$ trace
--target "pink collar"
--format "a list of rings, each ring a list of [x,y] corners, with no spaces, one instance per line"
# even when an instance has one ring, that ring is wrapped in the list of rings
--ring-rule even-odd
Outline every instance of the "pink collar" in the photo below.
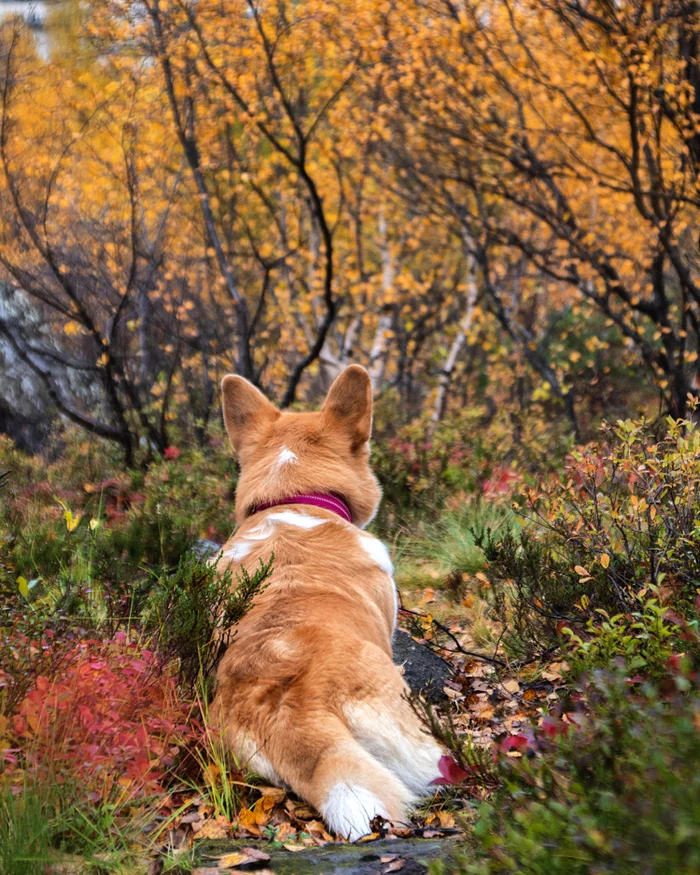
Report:
[[[252,512],[255,513],[278,506],[290,504],[303,504],[317,507],[332,511],[340,516],[348,522],[352,523],[352,517],[348,506],[345,501],[336,495],[325,493],[306,493],[280,499],[276,501],[258,505]]]

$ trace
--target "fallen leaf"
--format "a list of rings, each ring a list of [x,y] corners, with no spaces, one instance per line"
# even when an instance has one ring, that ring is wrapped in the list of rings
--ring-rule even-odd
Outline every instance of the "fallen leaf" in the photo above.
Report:
[[[223,816],[205,821],[196,831],[197,840],[206,838],[213,839],[227,838],[231,830],[231,825],[227,818]],[[193,823],[193,832],[195,825]]]
[[[511,679],[506,681],[502,684],[503,688],[508,692],[512,694],[518,693],[520,690],[520,686],[519,682],[515,679]]]
[[[270,795],[261,797],[250,809],[242,809],[239,815],[239,824],[246,829],[257,834],[257,828],[266,825],[269,821],[272,810],[275,806],[278,797]]]
[[[256,848],[250,847],[245,847],[239,852],[233,852],[225,855],[216,862],[218,866],[225,869],[230,869],[248,866],[255,865],[261,862],[266,862],[270,860],[270,855]]]
[[[399,859],[387,865],[383,872],[388,873],[395,872],[401,870],[404,866],[404,860]]]
[[[286,797],[286,791],[281,788],[269,786],[263,786],[258,788],[257,788],[263,797],[274,799],[275,803],[280,802]]]
[[[448,812],[444,811],[438,811],[437,814],[437,818],[441,827],[444,828],[453,828],[455,824],[454,816]]]
[[[293,852],[297,852],[305,850],[306,846],[302,844],[289,842],[290,843],[284,843],[283,846],[286,850]]]
[[[322,823],[317,820],[308,821],[304,826],[304,830],[315,836],[320,836],[325,841],[333,841],[333,837],[329,834]]]
[[[389,855],[380,857],[380,862],[384,863],[388,863],[392,862],[397,859],[398,859],[398,855],[396,854],[392,854],[394,855]]]
[[[253,847],[244,847],[242,850],[244,854],[253,860],[266,862],[271,859],[269,854],[257,848]]]

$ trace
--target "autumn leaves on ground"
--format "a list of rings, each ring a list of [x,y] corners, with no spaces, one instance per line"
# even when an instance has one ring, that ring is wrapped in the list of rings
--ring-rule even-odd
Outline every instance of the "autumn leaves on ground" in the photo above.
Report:
[[[379,822],[366,844],[379,849],[362,871],[418,873],[424,847],[433,873],[700,873],[700,523],[700,437],[698,433],[700,84],[700,8],[690,0],[352,0],[98,0],[49,4],[43,34],[0,9],[0,838],[0,873],[264,870],[301,873],[310,850],[356,853],[329,836],[315,811],[233,762],[207,718],[212,672],[225,645],[214,624],[234,628],[266,581],[265,566],[238,579],[217,577],[202,557],[202,539],[219,545],[231,534],[237,471],[221,429],[219,382],[226,373],[245,375],[280,406],[313,409],[342,368],[354,360],[369,369],[377,407],[371,457],[385,496],[371,529],[391,547],[402,604],[400,626],[450,666],[440,702],[414,697],[413,706],[456,761],[455,782],[426,800],[411,825],[391,829]]]

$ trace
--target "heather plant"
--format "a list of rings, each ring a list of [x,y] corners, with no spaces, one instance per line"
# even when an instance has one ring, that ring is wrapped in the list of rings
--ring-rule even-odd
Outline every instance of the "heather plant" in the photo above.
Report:
[[[630,681],[626,666],[622,663],[591,673],[579,687],[576,708],[558,716],[546,716],[532,734],[509,737],[502,742],[496,768],[502,788],[490,799],[478,804],[470,851],[454,867],[436,866],[434,872],[449,871],[475,875],[510,872],[525,875],[620,873],[624,875],[700,872],[700,737],[697,728],[700,717],[700,699],[684,692],[694,686],[694,677],[678,669],[658,685]]]
[[[228,567],[220,572],[214,563],[202,561],[190,552],[182,558],[174,572],[162,571],[157,573],[144,606],[142,618],[144,631],[154,639],[163,659],[177,663],[180,683],[193,695],[199,678],[211,678],[219,660],[235,633],[235,627],[265,587],[272,570],[273,556],[250,571],[242,567],[235,575]]]
[[[657,438],[648,423],[623,422],[603,429],[601,446],[573,452],[564,473],[525,491],[516,504],[527,524],[521,533],[488,533],[479,541],[488,560],[493,604],[505,629],[504,642],[516,654],[529,656],[558,642],[563,627],[570,627],[584,638],[613,617],[618,632],[624,627],[632,634],[646,635],[644,618],[661,609],[660,623],[675,623],[675,637],[695,651],[700,548],[700,433],[693,423],[668,419],[665,433]]]

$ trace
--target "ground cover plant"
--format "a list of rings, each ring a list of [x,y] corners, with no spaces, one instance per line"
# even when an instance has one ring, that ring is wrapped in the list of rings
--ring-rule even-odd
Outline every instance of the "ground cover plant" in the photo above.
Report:
[[[696,674],[700,652],[700,584],[696,576],[700,504],[700,436],[693,423],[670,420],[663,423],[625,422],[601,429],[597,442],[567,455],[562,465],[538,471],[530,453],[496,468],[478,452],[463,456],[463,477],[440,489],[431,508],[407,505],[375,523],[384,534],[392,530],[402,602],[401,624],[419,641],[448,660],[451,670],[442,704],[413,703],[457,761],[456,784],[427,801],[411,828],[414,835],[458,835],[461,851],[440,866],[462,872],[631,871],[696,871],[698,725]],[[5,868],[22,873],[37,858],[50,867],[70,859],[77,871],[144,871],[153,860],[187,871],[201,841],[226,837],[268,842],[289,852],[333,840],[309,806],[258,779],[233,760],[206,719],[212,669],[226,641],[215,634],[214,615],[225,616],[229,631],[266,582],[265,565],[237,581],[218,576],[191,548],[232,525],[232,470],[218,452],[172,453],[142,473],[124,474],[120,490],[113,490],[109,459],[103,457],[91,483],[70,455],[72,437],[54,462],[25,456],[4,442],[1,468],[9,470],[2,508],[2,665],[0,679],[3,798],[7,816],[0,848],[9,861],[19,845],[35,849]],[[162,503],[208,478],[215,489],[180,516],[178,500]],[[405,454],[406,477],[416,469],[412,454]]]

